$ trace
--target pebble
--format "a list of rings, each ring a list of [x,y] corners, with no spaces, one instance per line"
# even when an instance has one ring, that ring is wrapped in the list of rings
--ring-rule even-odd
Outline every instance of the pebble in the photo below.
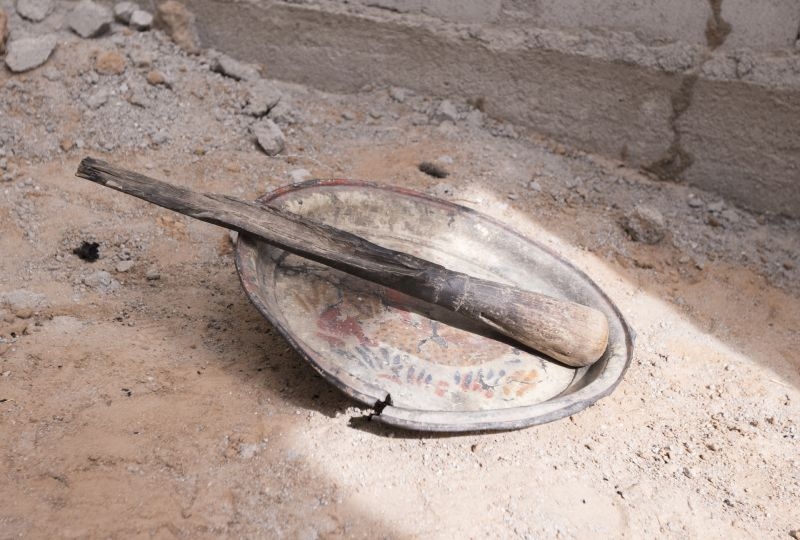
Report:
[[[248,89],[249,96],[247,105],[245,108],[245,113],[252,116],[259,117],[267,115],[279,102],[282,96],[280,91],[271,83],[263,79],[259,79],[251,84]]]
[[[724,202],[722,201],[719,201],[715,202],[708,205],[708,209],[709,211],[714,213],[718,213],[722,211],[724,207]]]
[[[278,154],[284,149],[285,143],[285,139],[284,135],[278,126],[270,119],[263,119],[252,126],[251,131],[256,138],[259,145],[266,154],[270,156],[274,156]]]
[[[92,109],[97,109],[103,105],[108,101],[109,94],[108,90],[104,89],[100,89],[86,99],[86,105]]]
[[[0,305],[5,305],[10,312],[17,316],[24,315],[46,306],[46,297],[42,294],[36,293],[23,289],[18,289],[0,295]]]
[[[211,70],[220,73],[236,80],[254,81],[259,79],[260,75],[258,70],[254,65],[241,62],[222,53],[215,53],[211,65]]]
[[[147,73],[146,78],[147,82],[152,85],[162,85],[166,83],[166,77],[162,71],[156,70],[152,70]]]
[[[47,61],[55,48],[57,43],[57,37],[52,34],[28,38],[24,38],[13,41],[8,44],[8,50],[5,59],[5,63],[12,72],[18,73],[30,70],[42,65]]]
[[[5,45],[8,35],[8,31],[7,16],[4,10],[0,7],[0,54],[5,54]]]
[[[112,12],[107,8],[97,4],[90,0],[81,0],[67,16],[67,24],[77,34],[84,38],[98,37],[108,31],[113,20]]]
[[[137,10],[133,12],[130,18],[130,27],[136,30],[140,31],[144,31],[148,30],[152,27],[154,16],[148,12],[143,10]]]
[[[154,267],[152,267],[147,270],[145,274],[145,278],[149,281],[155,281],[160,279],[161,277],[160,272]]]
[[[737,223],[740,221],[740,217],[736,210],[731,208],[721,211],[721,217],[727,221],[731,223]]]
[[[118,75],[123,73],[127,66],[125,58],[119,53],[115,51],[103,51],[97,57],[95,63],[95,71],[100,74],[107,75]]]
[[[389,91],[389,96],[395,101],[399,103],[403,103],[406,99],[406,91],[404,88],[396,87],[391,87]]]
[[[301,182],[308,178],[312,174],[308,170],[300,168],[301,169],[295,169],[288,172],[289,178],[294,182]]]
[[[538,181],[534,180],[528,183],[528,189],[529,189],[535,192],[540,192],[542,191],[542,187],[540,183]]]
[[[45,19],[52,9],[53,5],[52,0],[17,0],[16,7],[16,11],[21,17],[34,22],[39,22]]]
[[[432,119],[438,122],[449,121],[455,123],[458,119],[458,112],[455,106],[448,100],[446,99],[441,101],[432,117]]]
[[[287,100],[283,99],[271,109],[269,115],[272,120],[277,123],[287,125],[294,124],[299,121],[299,114],[291,105]]]
[[[800,529],[794,529],[789,532],[789,536],[795,539],[796,540],[800,540]]]
[[[161,145],[167,142],[169,138],[167,131],[163,129],[161,129],[152,136],[152,142],[157,145]]]
[[[148,68],[152,66],[154,59],[153,54],[149,51],[142,49],[133,49],[129,54],[129,56],[134,65],[139,68]]]
[[[170,37],[175,44],[190,53],[195,53],[199,51],[199,40],[194,23],[194,16],[182,3],[175,0],[169,0],[158,5],[157,12],[157,17],[164,30]]]
[[[701,207],[705,204],[704,203],[701,199],[697,197],[692,194],[690,194],[687,201],[689,206],[693,208],[697,208]]]
[[[663,215],[656,209],[652,207],[644,205],[636,205],[634,209],[624,216],[621,221],[621,225],[632,240],[649,244],[656,244],[664,238],[665,234],[665,221]]]
[[[118,289],[120,285],[118,281],[114,280],[109,272],[103,270],[99,270],[82,278],[82,280],[85,285],[102,293],[111,293]]]
[[[130,260],[124,260],[119,262],[116,266],[116,271],[121,273],[128,272],[135,265],[134,261]]]
[[[49,66],[43,69],[42,74],[46,79],[52,82],[58,81],[63,79],[63,73],[59,70],[53,66]]]
[[[119,22],[125,24],[129,23],[132,15],[135,11],[139,9],[138,5],[132,2],[125,1],[116,3],[114,6],[113,11],[115,19]]]

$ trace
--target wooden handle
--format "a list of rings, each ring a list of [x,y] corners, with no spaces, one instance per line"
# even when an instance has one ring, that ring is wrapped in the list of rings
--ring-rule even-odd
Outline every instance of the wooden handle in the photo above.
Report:
[[[355,235],[278,208],[245,201],[224,195],[203,193],[170,184],[87,157],[81,163],[77,172],[78,176],[195,218],[260,237],[269,243],[288,251],[478,320],[507,336],[566,364],[577,367],[589,365],[600,358],[608,345],[608,321],[602,313],[586,306],[463,274],[408,254],[384,248]]]

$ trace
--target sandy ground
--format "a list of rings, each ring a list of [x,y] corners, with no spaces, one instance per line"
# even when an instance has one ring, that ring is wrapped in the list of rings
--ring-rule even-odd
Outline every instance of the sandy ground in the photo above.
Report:
[[[456,117],[443,116],[439,100],[375,87],[346,97],[278,83],[284,109],[273,115],[287,137],[285,151],[273,158],[259,150],[248,128],[259,120],[246,113],[249,83],[211,72],[207,55],[187,56],[157,32],[132,34],[117,26],[111,36],[85,41],[62,30],[57,50],[45,66],[20,75],[0,70],[0,321],[0,538],[200,538],[204,537],[293,538],[786,538],[800,526],[800,335],[800,227],[779,217],[754,215],[686,186],[658,182],[610,162],[495,122],[455,99]],[[251,199],[302,176],[358,178],[425,191],[480,210],[553,248],[589,274],[611,296],[638,334],[635,359],[614,394],[568,419],[520,431],[449,436],[401,431],[359,419],[369,413],[321,379],[255,310],[240,287],[227,231],[165,211],[72,177],[80,159],[89,154],[175,182]],[[665,238],[653,246],[630,240],[619,222],[635,205],[647,205],[663,214]],[[96,58],[109,50],[123,56],[124,67],[120,73],[98,74]],[[83,241],[98,242],[101,258],[90,264],[71,253]],[[437,180],[416,169],[421,160],[439,162],[451,175]],[[154,68],[165,74],[169,84],[149,84],[144,78]],[[11,26],[34,31],[11,13]]]

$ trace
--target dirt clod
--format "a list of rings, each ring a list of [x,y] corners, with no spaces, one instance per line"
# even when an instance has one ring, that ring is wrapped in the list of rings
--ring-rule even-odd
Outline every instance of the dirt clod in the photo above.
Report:
[[[93,262],[99,259],[99,243],[95,242],[88,242],[84,241],[80,246],[75,248],[72,252],[76,255],[81,259],[88,262]]]
[[[446,178],[449,174],[444,168],[437,165],[433,163],[427,161],[423,161],[418,165],[418,169],[422,172],[434,178],[440,178],[438,179]]]

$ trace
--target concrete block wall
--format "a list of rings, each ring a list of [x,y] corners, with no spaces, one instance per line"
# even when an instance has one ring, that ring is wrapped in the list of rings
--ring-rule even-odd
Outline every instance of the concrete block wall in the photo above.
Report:
[[[604,0],[601,5],[569,0],[424,1],[372,0],[243,1],[189,0],[205,44],[247,61],[265,64],[269,76],[340,92],[354,92],[366,85],[400,86],[443,97],[483,98],[487,114],[529,127],[571,145],[614,157],[666,180],[687,182],[714,191],[748,208],[800,218],[800,48],[795,48],[800,12],[799,0]],[[753,47],[738,45],[749,40]]]
[[[649,42],[678,41],[695,44],[708,44],[709,22],[719,19],[727,31],[725,42],[729,48],[747,47],[756,50],[766,50],[791,47],[800,36],[800,0],[603,0],[596,2],[581,0],[354,0],[364,6],[381,8],[396,12],[425,14],[451,22],[487,24],[492,23],[523,23],[542,28],[573,30],[613,31],[630,32]]]

